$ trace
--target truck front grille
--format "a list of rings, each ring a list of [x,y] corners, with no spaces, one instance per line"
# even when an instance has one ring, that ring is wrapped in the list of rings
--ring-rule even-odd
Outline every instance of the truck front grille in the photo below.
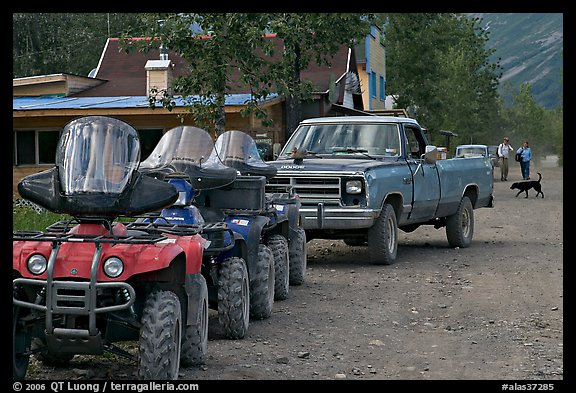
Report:
[[[339,177],[316,176],[312,177],[305,176],[301,177],[292,177],[279,175],[269,180],[266,186],[266,192],[286,192],[292,187],[294,192],[299,195],[303,204],[323,202],[328,202],[339,203],[341,198],[341,181]]]

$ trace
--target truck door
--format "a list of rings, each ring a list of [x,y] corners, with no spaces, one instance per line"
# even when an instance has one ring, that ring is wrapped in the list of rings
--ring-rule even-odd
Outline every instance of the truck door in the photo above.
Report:
[[[406,145],[406,158],[411,171],[413,190],[412,210],[408,218],[408,222],[421,222],[433,218],[437,209],[440,197],[440,187],[439,176],[436,164],[426,164],[422,158],[425,151],[426,142],[420,129],[405,125]]]

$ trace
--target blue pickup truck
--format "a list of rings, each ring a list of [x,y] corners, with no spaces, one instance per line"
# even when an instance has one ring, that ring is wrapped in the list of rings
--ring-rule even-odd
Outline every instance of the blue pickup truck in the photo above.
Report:
[[[291,187],[301,198],[300,218],[308,239],[342,239],[349,245],[367,245],[371,262],[375,264],[392,264],[396,260],[398,245],[398,229],[410,233],[422,225],[433,225],[436,229],[445,227],[448,242],[451,247],[468,247],[472,241],[474,229],[474,209],[493,206],[493,189],[492,166],[488,157],[465,159],[442,159],[436,147],[429,144],[425,130],[413,119],[402,117],[368,116],[319,117],[302,121],[286,143],[276,160],[267,162],[277,168],[277,175],[266,183],[268,192],[284,192]]]

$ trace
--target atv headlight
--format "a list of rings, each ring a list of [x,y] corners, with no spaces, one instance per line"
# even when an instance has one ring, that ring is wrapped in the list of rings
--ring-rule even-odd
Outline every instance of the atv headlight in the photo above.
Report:
[[[27,262],[27,267],[30,272],[35,275],[39,275],[43,274],[46,270],[47,266],[47,261],[45,257],[43,255],[39,254],[35,254],[31,256],[30,256]]]
[[[119,277],[123,272],[124,268],[123,262],[118,258],[116,257],[109,257],[104,263],[103,268],[104,272],[108,277],[115,278]]]
[[[362,191],[362,181],[360,180],[350,180],[346,182],[346,192],[349,194],[360,194]]]

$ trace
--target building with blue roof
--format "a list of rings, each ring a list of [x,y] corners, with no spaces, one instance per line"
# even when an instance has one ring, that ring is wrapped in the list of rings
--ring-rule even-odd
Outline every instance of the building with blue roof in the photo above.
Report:
[[[98,65],[88,76],[71,75],[66,73],[26,77],[13,79],[13,191],[16,192],[16,185],[23,176],[47,169],[54,165],[56,144],[62,128],[70,121],[80,116],[101,115],[116,117],[132,125],[139,132],[142,160],[148,156],[164,132],[179,125],[195,125],[184,100],[180,96],[174,99],[175,106],[171,111],[157,103],[151,108],[149,95],[153,88],[158,90],[169,89],[172,80],[188,72],[185,60],[170,51],[167,58],[157,50],[146,52],[128,52],[120,50],[119,39],[109,37]],[[364,45],[357,48],[342,47],[333,58],[331,67],[312,65],[301,73],[301,79],[311,81],[314,87],[314,100],[303,105],[302,118],[356,114],[365,114],[364,110],[376,110],[384,108],[383,91],[377,92],[371,89],[383,89],[385,85],[372,82],[384,79],[384,52],[379,40],[371,32]],[[244,117],[241,113],[250,98],[249,88],[238,83],[233,84],[229,94],[225,98],[225,126],[227,130],[240,130],[251,134],[256,141],[281,146],[292,130],[285,130],[285,97],[274,94],[259,102],[259,107],[265,110],[272,121],[272,126],[263,126],[262,121],[254,115]],[[281,45],[274,35],[269,35],[276,45]],[[356,60],[356,52],[361,53],[362,59]]]

